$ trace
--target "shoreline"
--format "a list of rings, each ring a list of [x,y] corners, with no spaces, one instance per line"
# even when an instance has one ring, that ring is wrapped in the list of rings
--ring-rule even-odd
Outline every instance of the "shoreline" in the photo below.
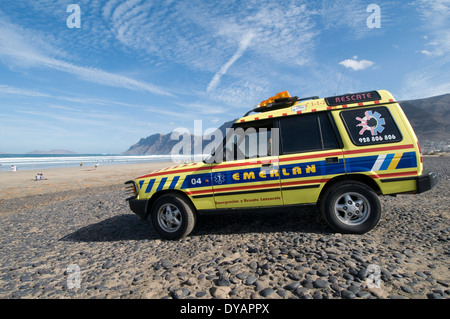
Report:
[[[74,167],[54,168],[30,170],[19,170],[15,172],[9,171],[4,171],[0,172],[0,200],[7,199],[25,197],[33,195],[40,195],[55,192],[113,185],[123,184],[127,181],[146,174],[158,169],[175,165],[171,162],[151,162],[149,163],[126,164],[116,165],[101,165],[97,168],[91,167]],[[42,173],[45,179],[41,180],[34,180],[38,173]]]

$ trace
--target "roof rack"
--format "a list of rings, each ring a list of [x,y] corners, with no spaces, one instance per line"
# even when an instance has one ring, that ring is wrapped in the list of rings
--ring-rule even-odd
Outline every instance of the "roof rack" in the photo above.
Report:
[[[255,112],[259,113],[271,111],[284,108],[289,107],[300,101],[309,100],[315,100],[320,98],[317,96],[308,97],[304,98],[298,98],[297,96],[291,97],[289,95],[286,90],[285,92],[280,92],[283,93],[287,93],[288,97],[284,97],[275,99],[271,99],[264,101],[257,107],[247,112],[244,116],[244,117],[249,115],[250,113]],[[264,103],[266,102],[272,102],[270,103]],[[279,96],[280,93],[276,95]]]

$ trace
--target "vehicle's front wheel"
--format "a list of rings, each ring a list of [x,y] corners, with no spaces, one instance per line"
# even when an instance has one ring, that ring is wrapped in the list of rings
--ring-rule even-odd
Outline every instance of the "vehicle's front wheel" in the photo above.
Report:
[[[157,199],[152,208],[151,214],[151,218],[153,226],[160,236],[166,239],[177,240],[185,237],[190,233],[191,233],[195,225],[195,209],[191,203],[186,198],[179,194],[166,194]]]
[[[325,193],[320,204],[320,208],[322,215],[328,224],[334,229],[339,232],[346,233],[362,234],[367,232],[374,228],[379,222],[381,215],[381,205],[378,196],[372,189],[361,183],[354,181],[345,181],[332,186]]]

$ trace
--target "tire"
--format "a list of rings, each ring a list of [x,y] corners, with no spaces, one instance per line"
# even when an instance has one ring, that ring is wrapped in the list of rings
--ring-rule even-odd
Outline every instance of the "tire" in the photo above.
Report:
[[[156,231],[162,238],[172,240],[178,240],[183,238],[190,234],[195,226],[196,218],[196,212],[193,206],[183,195],[173,193],[175,194],[166,194],[157,199],[154,204],[151,211],[151,218],[153,226]]]
[[[331,186],[325,193],[320,203],[320,210],[325,221],[335,230],[342,233],[361,234],[368,232],[378,224],[381,216],[381,205],[377,194],[370,188],[364,184],[354,181],[344,181]]]

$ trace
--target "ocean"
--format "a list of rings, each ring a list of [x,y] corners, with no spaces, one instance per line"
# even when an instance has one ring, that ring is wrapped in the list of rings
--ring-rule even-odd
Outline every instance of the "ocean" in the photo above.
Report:
[[[158,162],[164,162],[172,160],[170,155],[125,155],[103,154],[63,154],[59,155],[35,154],[0,154],[0,171],[11,171],[13,166],[15,166],[17,170],[36,170],[49,168],[72,167],[80,167],[80,163],[84,167],[93,167],[97,164],[101,166],[126,164]]]

